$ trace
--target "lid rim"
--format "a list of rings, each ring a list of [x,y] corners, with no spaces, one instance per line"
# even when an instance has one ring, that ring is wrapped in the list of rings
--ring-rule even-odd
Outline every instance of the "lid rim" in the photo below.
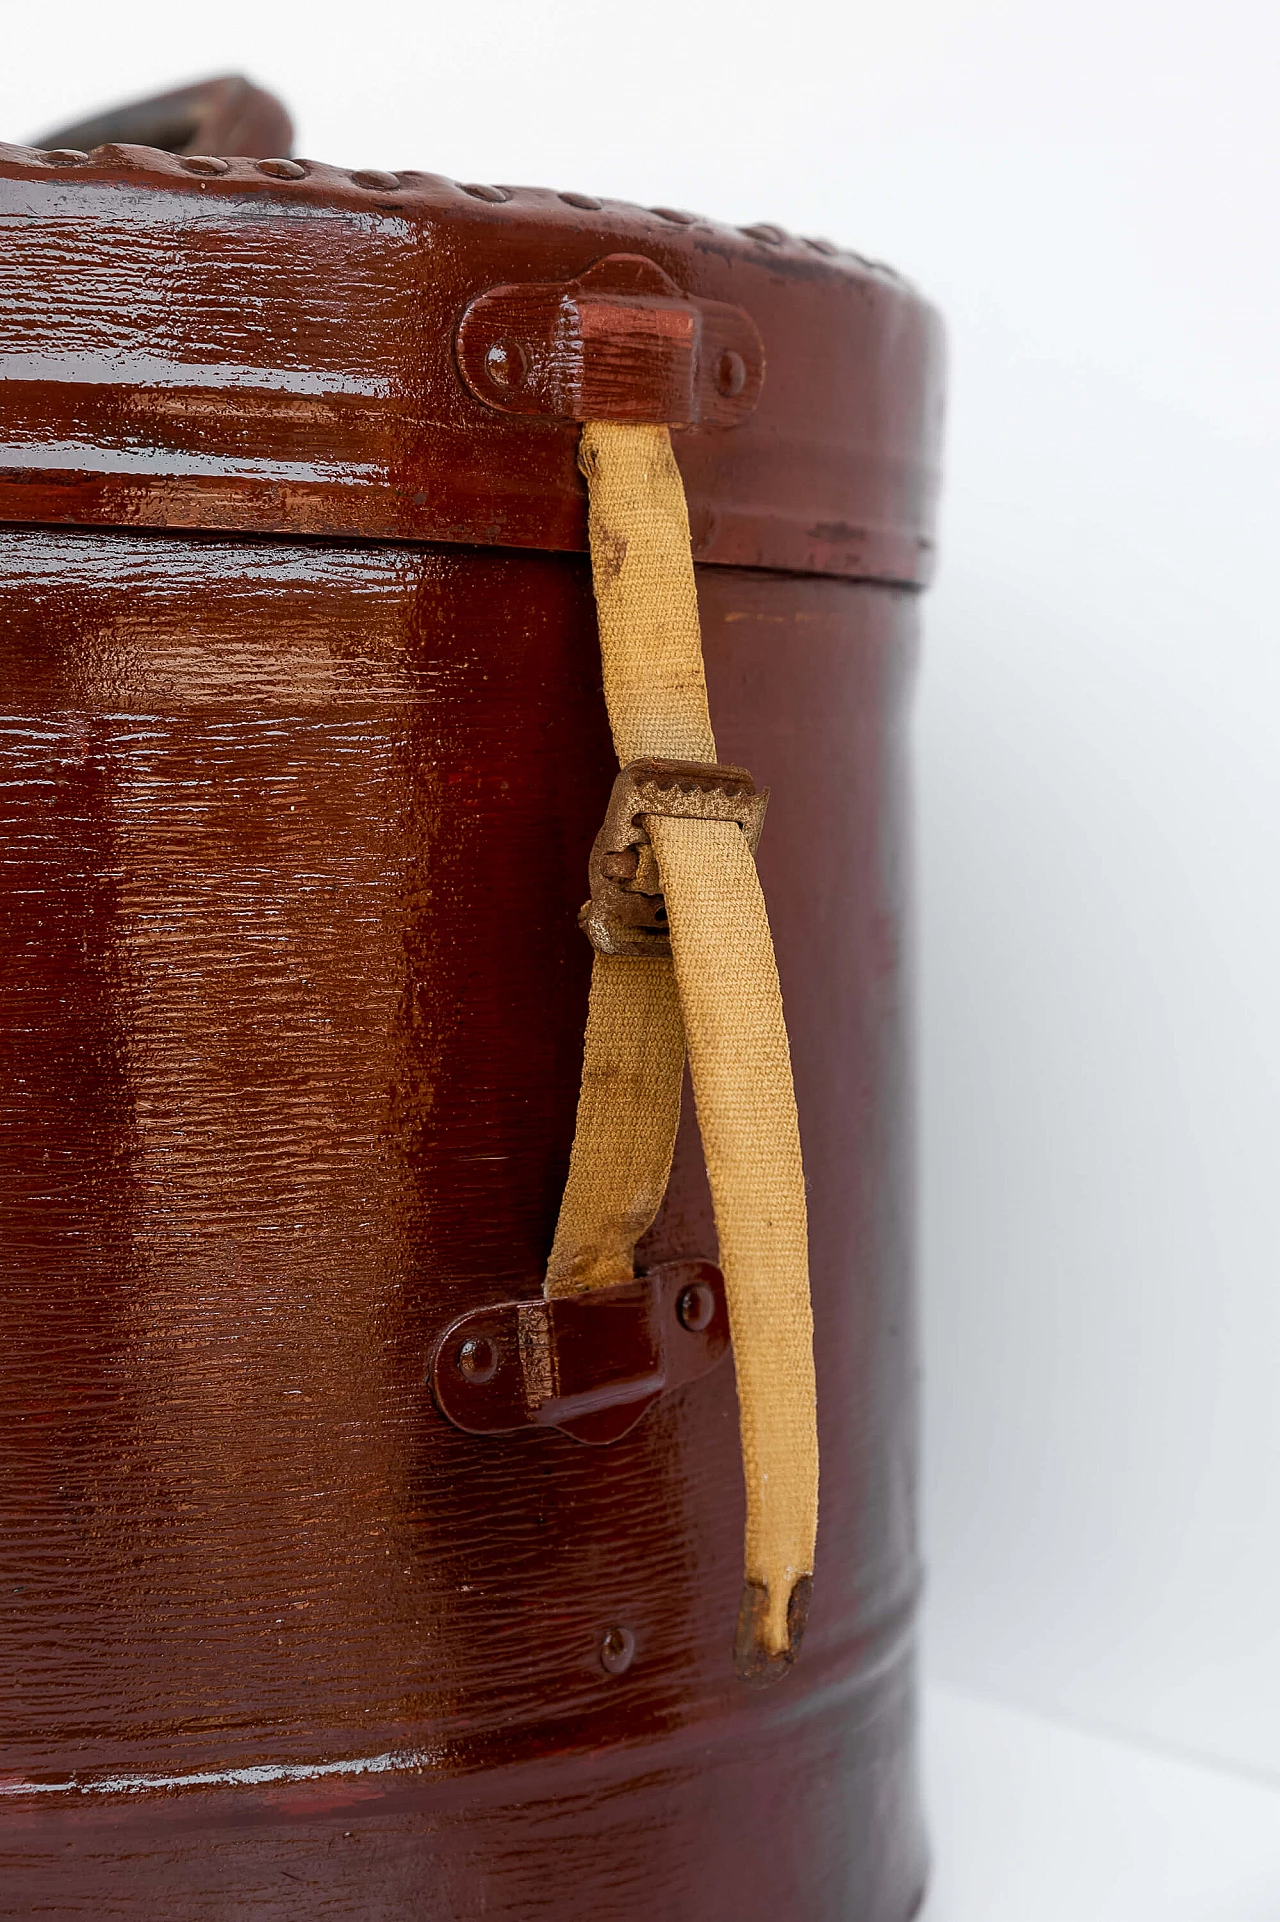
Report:
[[[763,339],[764,376],[757,406],[741,424],[675,430],[699,561],[921,585],[931,572],[940,388],[940,327],[934,311],[899,278],[790,240],[762,240],[613,203],[588,208],[554,190],[504,188],[505,200],[478,199],[437,175],[399,175],[400,189],[364,188],[336,169],[299,161],[297,178],[244,160],[210,174],[207,158],[114,147],[75,165],[0,147],[0,518],[6,522],[141,527],[586,551],[585,501],[574,421],[495,411],[460,376],[453,345],[461,314],[490,287],[576,281],[606,254],[642,255],[689,298],[740,308]]]

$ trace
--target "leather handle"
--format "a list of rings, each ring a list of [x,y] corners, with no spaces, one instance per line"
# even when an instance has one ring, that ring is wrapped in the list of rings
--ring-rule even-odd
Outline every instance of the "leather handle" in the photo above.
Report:
[[[294,131],[288,111],[278,99],[239,75],[224,75],[107,110],[43,135],[32,144],[43,150],[67,149],[88,151],[109,143],[143,145],[176,154],[204,154],[253,158],[290,157]]]

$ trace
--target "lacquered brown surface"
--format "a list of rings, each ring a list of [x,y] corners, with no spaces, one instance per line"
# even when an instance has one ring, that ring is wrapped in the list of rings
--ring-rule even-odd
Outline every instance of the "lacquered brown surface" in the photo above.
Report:
[[[590,955],[575,918],[613,775],[586,561],[571,555],[30,527],[0,531],[5,717],[0,735],[0,1396],[8,1458],[0,1475],[0,1915],[109,1918],[367,1918],[521,1922],[905,1922],[923,1873],[911,1764],[910,1645],[915,1588],[902,871],[902,728],[914,646],[915,596],[885,586],[710,568],[700,573],[711,698],[721,752],[774,790],[760,856],[789,1014],[810,1194],[824,1483],[815,1601],[801,1664],[763,1694],[733,1681],[729,1645],[741,1578],[741,1479],[731,1367],[662,1399],[621,1442],[592,1449],[556,1432],[470,1437],[441,1419],[426,1382],[434,1341],[461,1311],[539,1289],[571,1140]],[[714,1252],[695,1135],[687,1128],[650,1259]],[[609,1675],[599,1651],[615,1628],[635,1636],[634,1660]]]
[[[763,340],[766,370],[758,405],[740,427],[704,426],[676,435],[700,560],[918,584],[932,565],[939,388],[939,333],[934,313],[890,270],[765,227],[740,229],[578,194],[462,185],[429,173],[348,172],[311,162],[185,159],[138,146],[107,145],[75,165],[23,149],[0,146],[0,519],[482,543],[582,552],[586,545],[585,495],[576,466],[577,424],[504,415],[471,392],[454,365],[455,330],[468,304],[495,286],[574,280],[606,254],[643,254],[687,294],[742,309]]]

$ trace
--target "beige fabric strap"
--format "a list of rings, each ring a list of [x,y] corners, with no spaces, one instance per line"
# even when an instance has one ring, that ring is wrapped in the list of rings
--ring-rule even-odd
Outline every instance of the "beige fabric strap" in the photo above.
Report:
[[[636,1243],[655,1215],[667,1183],[678,1118],[686,1039],[726,1283],[737,1377],[747,1508],[744,1599],[737,1650],[740,1673],[778,1673],[796,1654],[808,1597],[816,1529],[818,1464],[804,1185],[789,1053],[771,937],[753,857],[734,823],[646,817],[668,911],[674,961],[596,954],[584,1050],[583,1080],[571,1164],[545,1287],[552,1296],[630,1279]],[[589,484],[591,545],[606,698],[620,764],[642,757],[715,762],[684,493],[666,427],[587,423],[579,458]]]
[[[667,1184],[679,1120],[686,1040],[671,960],[597,953],[594,958],[574,1144],[544,1291],[550,1297],[632,1280],[635,1246],[656,1215]]]

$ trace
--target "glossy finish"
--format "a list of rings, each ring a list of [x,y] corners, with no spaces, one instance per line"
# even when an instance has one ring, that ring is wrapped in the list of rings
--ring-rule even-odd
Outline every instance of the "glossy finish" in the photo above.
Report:
[[[0,1186],[0,1918],[144,1922],[906,1922],[924,1876],[912,1757],[915,1382],[911,1322],[903,738],[918,596],[933,466],[934,321],[892,277],[787,242],[565,197],[397,176],[397,183],[114,150],[91,161],[15,158],[0,165],[4,468],[0,492]],[[686,292],[743,306],[766,343],[760,404],[743,426],[675,436],[694,506],[710,695],[721,753],[773,791],[759,855],[788,1010],[809,1190],[824,1475],[818,1569],[802,1662],[764,1692],[735,1682],[729,1640],[741,1584],[742,1484],[731,1364],[672,1388],[608,1447],[542,1427],[475,1435],[444,1419],[431,1394],[432,1359],[459,1318],[507,1300],[537,1308],[572,1138],[591,950],[576,921],[613,780],[572,424],[502,415],[467,391],[450,356],[458,319],[473,295],[501,283],[567,280],[614,251],[646,251]],[[705,1177],[688,1102],[669,1198],[641,1255],[647,1267],[715,1252]],[[694,1287],[675,1298],[671,1343],[715,1335]],[[730,566],[785,556],[806,574]]]
[[[800,242],[763,241],[703,220],[687,226],[621,203],[586,210],[551,192],[462,186],[434,175],[402,172],[391,189],[320,164],[239,160],[212,176],[203,162],[115,144],[71,164],[0,146],[0,519],[427,540],[585,551],[586,518],[574,423],[504,415],[468,389],[454,362],[454,334],[467,304],[497,285],[574,280],[605,254],[644,254],[688,295],[744,309],[763,340],[766,369],[758,406],[741,427],[699,427],[677,436],[700,560],[918,583],[931,567],[938,402],[937,320],[896,276],[848,255],[828,258]]]
[[[30,529],[0,535],[5,596],[0,1013],[0,1236],[3,1248],[0,1707],[6,1773],[0,1823],[0,1914],[117,1917],[667,1918],[903,1922],[920,1881],[909,1728],[914,1390],[909,1334],[900,828],[903,702],[911,669],[914,596],[872,586],[704,569],[700,581],[718,739],[775,791],[760,856],[787,994],[810,1188],[825,1477],[818,1583],[802,1665],[759,1697],[732,1681],[727,1632],[740,1590],[741,1480],[731,1368],[665,1398],[610,1449],[542,1431],[476,1439],[442,1420],[428,1390],[429,1357],[448,1322],[500,1293],[537,1297],[571,1140],[590,951],[576,924],[585,856],[612,786],[588,570],[577,558]],[[649,1253],[662,1260],[714,1245],[695,1136],[686,1126],[672,1196]],[[601,1670],[601,1637],[620,1623],[637,1643],[624,1679]]]

